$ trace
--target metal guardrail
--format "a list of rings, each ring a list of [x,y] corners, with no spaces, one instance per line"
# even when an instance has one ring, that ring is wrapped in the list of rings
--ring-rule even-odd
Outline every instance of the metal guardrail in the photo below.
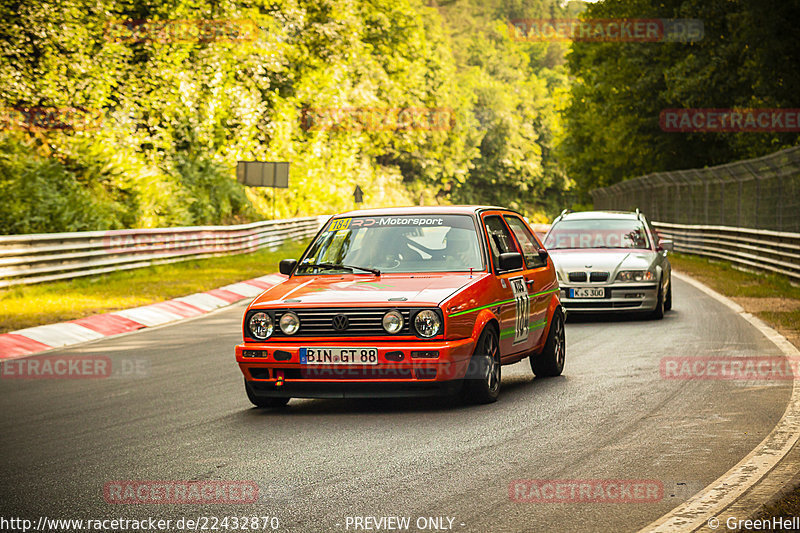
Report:
[[[724,226],[696,225],[688,225],[660,222],[653,222],[661,237],[673,240],[675,251],[682,252],[725,260],[745,268],[780,273],[800,282],[800,233],[783,232]]]
[[[260,222],[229,226],[207,226],[37,234],[0,236],[0,287],[59,280],[214,256],[251,252],[264,247],[274,248],[289,240],[309,238],[315,234],[329,217],[321,216]]]

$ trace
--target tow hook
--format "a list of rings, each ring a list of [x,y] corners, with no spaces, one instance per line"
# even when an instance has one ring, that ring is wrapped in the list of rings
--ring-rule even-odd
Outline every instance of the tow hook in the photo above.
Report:
[[[276,387],[281,387],[284,383],[284,371],[282,370],[277,370],[276,373],[276,379],[277,379],[276,383]]]

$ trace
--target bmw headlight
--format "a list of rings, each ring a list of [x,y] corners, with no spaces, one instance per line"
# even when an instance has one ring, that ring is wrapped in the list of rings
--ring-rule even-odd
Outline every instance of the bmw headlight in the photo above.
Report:
[[[300,322],[299,317],[295,313],[290,311],[282,315],[279,321],[279,325],[282,332],[287,335],[292,335],[297,332],[300,326]]]
[[[417,332],[420,336],[427,338],[435,336],[441,330],[441,320],[438,315],[438,314],[431,310],[423,310],[416,314],[414,321],[414,325]]]
[[[634,282],[651,281],[655,279],[653,272],[642,270],[627,270],[625,271],[620,271],[616,277],[616,281],[625,282]]]
[[[274,324],[272,318],[267,313],[261,312],[251,314],[248,324],[249,332],[257,339],[265,339],[272,335],[274,328]]]
[[[401,313],[395,310],[387,311],[382,320],[382,324],[385,331],[390,334],[395,334],[399,332],[402,328],[404,323],[403,317]]]

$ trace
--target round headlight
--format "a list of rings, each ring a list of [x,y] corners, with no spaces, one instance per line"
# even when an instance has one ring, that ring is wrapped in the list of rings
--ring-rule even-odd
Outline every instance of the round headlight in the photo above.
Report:
[[[419,335],[427,338],[435,336],[439,332],[441,325],[441,321],[437,313],[431,310],[423,310],[417,314],[414,320],[415,328]]]
[[[385,314],[382,321],[383,327],[387,333],[392,334],[396,334],[402,329],[404,322],[403,318],[401,313],[395,310],[391,310]]]
[[[284,334],[292,335],[298,331],[300,324],[299,317],[293,312],[287,312],[282,315],[279,321],[280,328]]]
[[[266,339],[273,333],[274,327],[272,318],[267,313],[259,312],[252,315],[251,316],[248,323],[249,329],[253,336],[258,339]]]

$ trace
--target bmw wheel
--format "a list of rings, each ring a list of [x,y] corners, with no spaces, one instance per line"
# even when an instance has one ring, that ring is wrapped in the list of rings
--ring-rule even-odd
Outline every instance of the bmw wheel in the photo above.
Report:
[[[665,311],[665,300],[663,292],[663,289],[659,284],[656,307],[650,316],[654,319],[663,319]]]
[[[665,311],[668,311],[672,309],[672,286],[671,277],[670,275],[669,282],[664,307]]]

